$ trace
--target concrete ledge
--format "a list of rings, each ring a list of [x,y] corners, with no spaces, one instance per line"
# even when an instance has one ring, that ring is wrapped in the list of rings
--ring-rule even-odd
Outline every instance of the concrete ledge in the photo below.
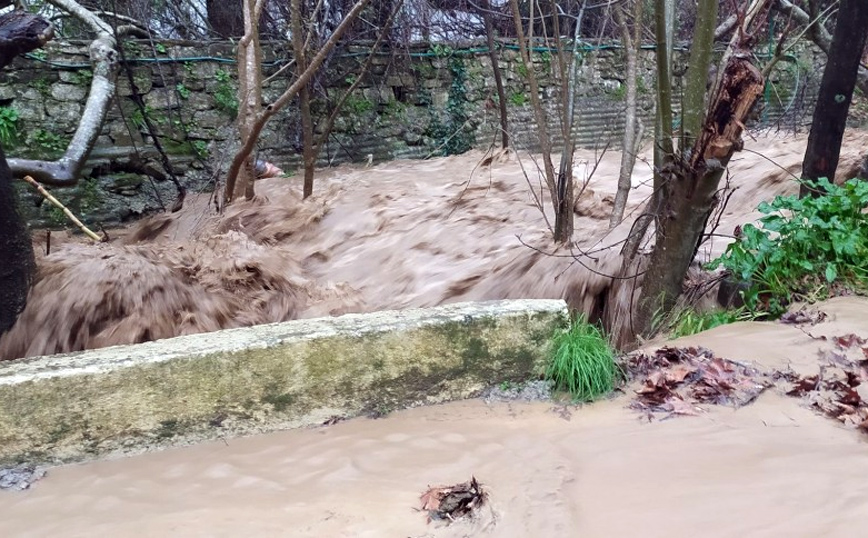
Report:
[[[367,412],[384,413],[400,408],[471,397],[487,386],[503,381],[521,381],[542,373],[552,331],[567,324],[567,308],[563,301],[521,300],[456,304],[433,308],[303,320],[180,337],[143,344],[0,363],[0,463],[80,461],[98,456],[141,452],[159,447],[318,424],[332,417],[353,417]]]

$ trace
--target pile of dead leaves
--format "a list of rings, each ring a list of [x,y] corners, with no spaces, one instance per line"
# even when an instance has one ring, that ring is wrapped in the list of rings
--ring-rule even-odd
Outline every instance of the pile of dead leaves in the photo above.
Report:
[[[702,411],[700,404],[726,405],[740,407],[748,404],[757,398],[764,390],[772,385],[765,375],[753,368],[728,360],[717,357],[710,350],[699,347],[680,348],[664,347],[650,355],[642,353],[628,357],[625,367],[631,379],[640,381],[641,386],[635,390],[636,395],[630,407],[646,412],[650,420],[654,413],[666,413],[670,415],[696,415]]]
[[[806,398],[812,406],[831,418],[837,419],[845,425],[868,433],[868,365],[868,347],[865,347],[866,339],[854,334],[828,338],[822,336],[818,339],[832,342],[832,348],[820,351],[821,365],[819,374],[808,376],[800,376],[791,372],[779,372],[776,377],[790,382],[793,386],[785,393],[790,396]]]
[[[427,511],[429,524],[432,520],[445,520],[449,522],[453,521],[472,513],[484,504],[487,499],[487,494],[475,478],[471,477],[470,481],[451,486],[444,486],[430,487],[420,498],[422,510]]]

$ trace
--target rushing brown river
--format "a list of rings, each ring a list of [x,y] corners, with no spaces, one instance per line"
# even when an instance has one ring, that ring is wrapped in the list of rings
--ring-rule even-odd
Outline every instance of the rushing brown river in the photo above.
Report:
[[[621,154],[581,151],[576,154],[576,181],[586,186],[576,206],[575,240],[588,256],[551,256],[550,210],[531,159],[526,153],[482,168],[480,152],[426,161],[393,161],[369,168],[341,167],[321,172],[312,199],[300,201],[298,179],[276,178],[259,182],[259,200],[235,203],[221,215],[215,215],[207,195],[193,196],[180,213],[156,216],[126,230],[112,231],[112,243],[96,245],[54,236],[51,254],[39,256],[39,279],[18,324],[0,340],[0,359],[64,352],[303,317],[435,305],[455,301],[516,298],[567,298],[573,307],[590,311],[596,296],[614,284],[608,276],[619,268],[618,241],[625,237],[630,223],[608,232],[608,222]],[[806,137],[766,136],[749,140],[730,166],[729,181],[736,189],[715,233],[730,235],[735,226],[756,217],[755,206],[780,194],[798,192],[794,178],[799,173]],[[628,216],[638,209],[650,194],[650,151],[646,150],[634,173]],[[839,171],[852,178],[868,137],[860,131],[846,135]],[[718,237],[700,250],[701,258],[721,252],[728,241]],[[542,197],[548,218],[537,208],[536,197]],[[600,157],[596,172],[589,178],[589,172]],[[630,309],[627,299],[618,308]]]

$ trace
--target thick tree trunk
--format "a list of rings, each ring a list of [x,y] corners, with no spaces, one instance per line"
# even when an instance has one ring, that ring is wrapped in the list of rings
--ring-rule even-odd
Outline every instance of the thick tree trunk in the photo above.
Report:
[[[634,318],[634,325],[643,336],[651,335],[652,325],[656,315],[668,313],[681,293],[684,276],[696,253],[708,219],[717,202],[718,185],[730,158],[742,146],[741,135],[747,117],[761,93],[764,85],[761,72],[750,63],[748,54],[737,53],[730,57],[723,74],[721,89],[715,96],[689,159],[665,172],[669,193],[664,198],[658,223],[659,233],[643,282],[638,308]]]
[[[2,232],[0,236],[0,279],[0,335],[9,330],[14,324],[18,316],[25,306],[31,282],[35,272],[35,262],[31,239],[26,225],[18,210],[15,194],[12,184],[13,178],[1,147],[0,149],[0,228]]]
[[[864,0],[842,0],[837,23],[827,57],[827,63],[823,74],[803,165],[802,179],[810,180],[825,178],[834,181],[844,132],[861,59],[868,35],[868,3]],[[823,193],[802,183],[799,196],[818,195]]]
[[[13,177],[1,146],[0,148],[0,336],[11,328],[26,305],[27,297],[36,268],[31,239],[26,225],[19,211],[12,183]],[[44,45],[53,36],[53,30],[50,24],[40,17],[21,11],[13,11],[0,16],[0,68],[7,66],[19,54],[34,50]]]

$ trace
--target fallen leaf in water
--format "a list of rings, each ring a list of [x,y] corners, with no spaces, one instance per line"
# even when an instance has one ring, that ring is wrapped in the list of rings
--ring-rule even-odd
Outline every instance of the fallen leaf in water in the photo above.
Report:
[[[443,486],[431,487],[420,496],[421,509],[428,512],[428,523],[432,520],[446,520],[453,521],[471,513],[484,504],[487,499],[487,494],[475,478],[471,477],[470,481],[451,486]]]
[[[673,414],[693,416],[699,415],[697,414],[702,410],[686,402],[680,398],[672,398],[667,403],[667,407]]]
[[[847,349],[857,346],[860,346],[866,343],[865,339],[853,333],[850,333],[845,335],[833,337],[833,340],[839,347]]]
[[[819,376],[817,375],[800,378],[796,381],[793,386],[786,394],[790,396],[802,396],[807,392],[817,390],[819,386]]]
[[[682,383],[686,377],[695,372],[696,372],[697,368],[683,365],[678,365],[670,370],[666,375],[667,382],[676,383]]]
[[[786,313],[780,318],[780,322],[784,324],[791,324],[795,325],[800,324],[808,324],[815,325],[825,320],[827,317],[827,313],[817,310],[808,310],[802,309],[800,310]]]

